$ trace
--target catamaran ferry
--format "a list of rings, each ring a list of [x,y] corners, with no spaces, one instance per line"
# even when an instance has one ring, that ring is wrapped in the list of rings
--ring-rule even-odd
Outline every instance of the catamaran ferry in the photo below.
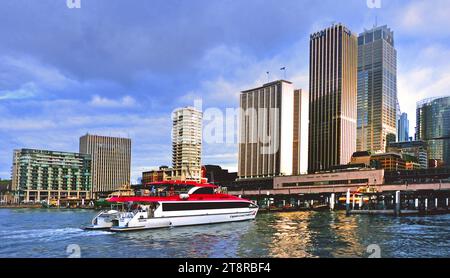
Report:
[[[142,196],[118,196],[107,199],[110,203],[117,207],[109,211],[101,211],[92,221],[92,225],[85,228],[90,229],[107,229],[117,232],[183,226],[251,220],[255,218],[258,211],[258,206],[251,201],[223,193],[218,192],[218,187],[212,184],[187,181],[167,181],[163,182],[156,182],[149,185],[151,189],[149,194]],[[118,206],[122,206],[122,209],[117,209]]]

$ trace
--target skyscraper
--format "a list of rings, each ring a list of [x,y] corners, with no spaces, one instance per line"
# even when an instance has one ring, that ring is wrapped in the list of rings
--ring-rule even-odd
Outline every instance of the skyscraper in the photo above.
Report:
[[[265,84],[260,87],[241,92],[240,99],[240,123],[238,173],[239,179],[261,178],[285,175],[299,174],[306,171],[307,167],[307,137],[307,111],[308,99],[306,94],[300,90],[296,90],[290,81],[280,80]]]
[[[114,191],[124,186],[130,185],[131,159],[131,140],[127,138],[122,138],[102,136],[86,134],[80,138],[79,152],[85,154],[90,154],[92,158],[92,190],[96,198]]]
[[[416,120],[417,127],[416,128],[416,135],[418,139],[428,142],[428,150],[429,154],[428,158],[437,162],[437,165],[441,165],[450,166],[450,95],[449,97],[433,98],[423,100],[417,103]]]
[[[397,91],[397,53],[394,47],[394,33],[386,26],[380,26],[364,32],[358,36],[358,113],[357,136],[357,151],[385,152],[387,144],[387,138],[388,134],[396,136],[397,132],[397,112],[398,108]]]
[[[173,150],[173,174],[172,179],[177,180],[191,180],[200,181],[201,177],[201,160],[202,138],[202,112],[192,107],[186,107],[174,111],[173,116],[172,144]]]
[[[349,163],[352,155],[356,150],[357,86],[357,37],[347,28],[341,24],[338,24],[311,35],[310,42],[310,80],[309,143],[309,172],[315,172],[322,169],[328,169],[330,166]]]
[[[402,113],[398,122],[398,142],[405,142],[409,141],[409,122],[407,113]]]

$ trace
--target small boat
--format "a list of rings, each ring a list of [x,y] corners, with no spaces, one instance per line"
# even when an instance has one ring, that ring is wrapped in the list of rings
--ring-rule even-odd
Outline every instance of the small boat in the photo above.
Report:
[[[110,202],[111,208],[110,210],[103,210],[98,213],[92,220],[90,225],[84,227],[84,229],[89,230],[97,230],[110,229],[113,225],[113,220],[117,220],[119,218],[120,212],[124,210],[124,208],[123,204],[111,204]]]
[[[230,195],[221,193],[219,188],[214,185],[206,183],[199,183],[191,181],[166,181],[162,182],[150,183],[151,191],[150,196],[127,196],[113,197],[107,200],[114,204],[126,204],[127,210],[118,213],[112,212],[107,212],[98,215],[94,218],[92,227],[97,228],[111,226],[109,230],[117,232],[195,225],[241,221],[243,221],[255,219],[259,207],[251,201]],[[109,219],[105,222],[103,218]]]

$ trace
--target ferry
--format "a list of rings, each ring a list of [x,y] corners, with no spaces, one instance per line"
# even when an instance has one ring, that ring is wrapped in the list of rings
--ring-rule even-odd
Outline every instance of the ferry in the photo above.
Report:
[[[109,198],[108,202],[126,207],[126,209],[119,210],[115,209],[101,212],[92,220],[92,225],[87,229],[108,229],[112,231],[119,232],[173,227],[252,220],[256,217],[259,207],[251,201],[220,192],[220,188],[215,185],[190,181],[164,181],[164,182],[149,183],[150,190],[148,195],[140,196],[117,196]]]

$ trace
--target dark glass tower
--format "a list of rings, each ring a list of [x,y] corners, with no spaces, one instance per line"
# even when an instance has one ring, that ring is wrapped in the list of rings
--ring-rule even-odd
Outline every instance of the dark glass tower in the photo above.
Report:
[[[405,142],[409,141],[409,122],[407,113],[402,113],[399,120],[398,121],[398,142]]]
[[[397,136],[397,107],[398,103],[397,96],[397,53],[394,47],[394,33],[386,26],[382,26],[366,31],[358,36],[358,111],[357,134],[357,151],[385,152],[387,143],[387,137]]]
[[[450,96],[446,97],[427,99],[422,101],[417,104],[416,118],[417,120],[416,135],[418,140],[423,140],[428,143],[429,159],[437,161],[437,165],[441,165],[450,166]]]

